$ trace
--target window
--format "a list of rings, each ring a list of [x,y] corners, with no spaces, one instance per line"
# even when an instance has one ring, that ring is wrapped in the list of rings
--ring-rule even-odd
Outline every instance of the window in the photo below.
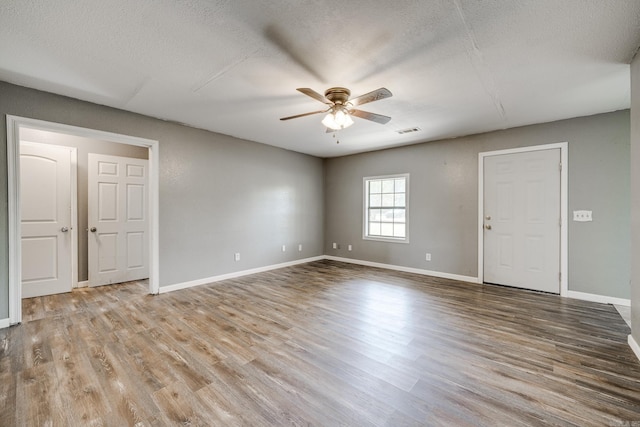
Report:
[[[365,219],[364,239],[408,242],[408,194],[409,174],[378,177],[364,177],[365,209],[364,215]]]

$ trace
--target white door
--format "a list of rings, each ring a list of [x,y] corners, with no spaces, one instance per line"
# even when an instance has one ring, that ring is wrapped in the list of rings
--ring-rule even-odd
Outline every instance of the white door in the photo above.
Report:
[[[20,142],[20,180],[21,226],[22,297],[26,298],[72,291],[72,286],[71,179],[71,157],[74,150],[65,147],[25,142]]]
[[[148,259],[149,255],[148,240],[148,160],[93,154],[89,154],[88,161],[88,232],[89,286],[96,286],[149,278]]]
[[[555,293],[560,293],[560,190],[561,184],[560,159],[560,148],[511,154],[488,156],[484,159],[484,282]]]

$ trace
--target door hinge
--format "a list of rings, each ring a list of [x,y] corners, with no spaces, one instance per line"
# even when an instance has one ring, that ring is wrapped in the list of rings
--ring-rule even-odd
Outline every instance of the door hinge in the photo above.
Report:
[[[559,166],[559,171],[562,171],[562,164],[560,161]]]
[[[563,281],[562,280],[562,274],[563,273],[559,272],[559,282]]]

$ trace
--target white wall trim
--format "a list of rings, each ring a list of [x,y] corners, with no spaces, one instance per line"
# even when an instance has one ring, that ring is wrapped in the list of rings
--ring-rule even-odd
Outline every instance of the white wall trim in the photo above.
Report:
[[[325,256],[324,259],[367,266],[405,272],[418,274],[461,281],[475,283],[480,283],[478,278],[474,277],[442,272],[421,269],[388,264],[374,262],[355,259],[332,256]]]
[[[0,329],[3,329],[8,327],[11,325],[10,318],[6,318],[4,319],[0,319]]]
[[[21,285],[21,247],[20,224],[19,183],[20,168],[19,147],[19,130],[20,122],[11,116],[7,116],[7,159],[8,181],[8,236],[9,240],[8,244],[9,256],[8,270],[9,290],[9,316],[10,324],[15,324],[20,323],[22,318],[21,303],[22,298]]]
[[[89,282],[88,280],[86,281],[79,281],[77,284],[77,288],[80,288],[89,287]]]
[[[150,261],[149,278],[149,293],[156,295],[159,291],[159,176],[158,170],[159,164],[159,141],[125,135],[17,116],[7,115],[7,158],[8,186],[9,266],[9,317],[11,325],[21,322],[21,256],[19,183],[20,169],[19,131],[21,127],[62,133],[117,143],[146,147],[149,151],[149,207],[150,213],[149,232]]]
[[[625,306],[630,307],[630,299],[626,299],[606,296],[595,294],[586,293],[577,291],[568,290],[564,296],[571,298],[594,302],[606,304],[611,304]]]
[[[560,181],[561,190],[560,211],[561,226],[560,239],[560,270],[561,274],[560,291],[560,296],[568,296],[568,195],[568,142],[555,143],[535,146],[523,147],[479,153],[478,160],[478,276],[479,283],[484,283],[484,231],[483,233],[484,221],[483,215],[484,207],[484,158],[490,156],[520,153],[553,149],[560,149],[562,167]]]
[[[640,360],[640,347],[631,334],[629,335],[628,336],[628,343],[631,348],[635,354],[638,359]]]
[[[245,276],[277,269],[322,260],[326,258],[325,256],[317,256],[283,263],[250,269],[209,277],[160,287],[159,289],[159,293],[166,293],[189,288],[221,281]]]

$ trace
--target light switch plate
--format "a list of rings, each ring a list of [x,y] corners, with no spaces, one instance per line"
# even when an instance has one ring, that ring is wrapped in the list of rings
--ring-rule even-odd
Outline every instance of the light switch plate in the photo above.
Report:
[[[575,210],[577,211],[573,211],[573,220],[579,222],[588,222],[593,220],[592,217],[592,211],[588,210]]]

